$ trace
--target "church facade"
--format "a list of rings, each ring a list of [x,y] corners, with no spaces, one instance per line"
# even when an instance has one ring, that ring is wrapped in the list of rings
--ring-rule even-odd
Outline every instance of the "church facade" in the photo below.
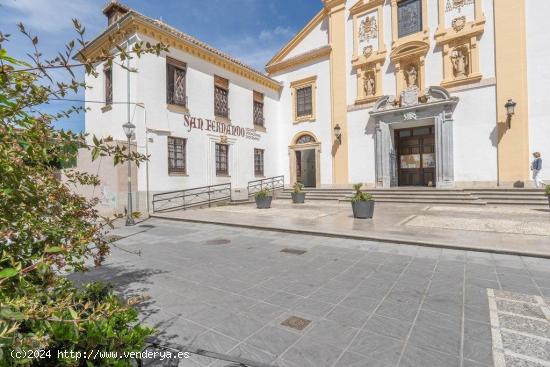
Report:
[[[461,187],[531,186],[530,167],[531,152],[538,151],[550,158],[549,69],[543,66],[550,57],[545,26],[550,4],[540,1],[504,0],[323,0],[321,10],[268,63],[264,74],[198,40],[158,20],[154,20],[113,0],[104,10],[109,27],[82,51],[88,58],[103,52],[110,39],[116,39],[123,48],[138,42],[164,42],[171,51],[132,59],[127,66],[138,69],[134,74],[119,66],[97,65],[98,78],[87,77],[86,100],[103,102],[87,104],[85,132],[125,141],[121,125],[128,120],[135,124],[134,148],[151,157],[148,163],[137,170],[137,193],[168,191],[230,182],[234,189],[244,188],[252,180],[284,174],[286,185],[299,181],[310,187],[345,187],[360,181],[371,187],[389,188],[402,186]],[[543,170],[543,179],[550,180],[550,169]]]

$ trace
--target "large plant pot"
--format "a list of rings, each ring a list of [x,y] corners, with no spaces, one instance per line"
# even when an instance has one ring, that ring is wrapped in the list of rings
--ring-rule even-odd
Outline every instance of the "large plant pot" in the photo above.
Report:
[[[292,192],[291,195],[293,203],[304,203],[306,194],[305,192],[300,192],[298,193]]]
[[[261,198],[256,197],[255,199],[256,203],[258,209],[269,209],[271,205],[272,200],[272,196],[269,196]]]
[[[352,204],[352,206],[353,214],[354,218],[358,218],[363,219],[371,218],[373,217],[374,209],[374,201],[358,201],[350,203]]]

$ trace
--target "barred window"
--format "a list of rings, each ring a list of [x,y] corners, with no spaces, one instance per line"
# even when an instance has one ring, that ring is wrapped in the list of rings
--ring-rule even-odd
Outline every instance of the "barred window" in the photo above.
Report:
[[[167,59],[166,69],[167,71],[167,103],[169,104],[182,106],[187,107],[186,84],[186,64],[176,60],[171,59]]]
[[[253,106],[254,121],[254,125],[263,126],[264,126],[264,119],[263,112],[264,104],[261,102],[254,101]]]
[[[112,68],[108,67],[104,69],[104,73],[105,83],[104,85],[105,89],[105,104],[107,105],[111,105],[113,100],[112,79]]]
[[[297,112],[297,116],[299,117],[312,115],[312,86],[308,86],[296,90],[296,94],[297,102],[296,100]]]
[[[186,173],[186,139],[182,138],[172,137],[168,137],[168,173]]]
[[[255,175],[259,176],[263,176],[264,174],[264,150],[262,149],[254,149],[254,169]]]
[[[220,87],[219,86],[215,86],[215,115],[217,116],[229,118],[228,95],[228,90]]]
[[[229,146],[225,144],[216,144],[215,147],[216,170],[216,174],[219,175],[228,175],[228,154]]]

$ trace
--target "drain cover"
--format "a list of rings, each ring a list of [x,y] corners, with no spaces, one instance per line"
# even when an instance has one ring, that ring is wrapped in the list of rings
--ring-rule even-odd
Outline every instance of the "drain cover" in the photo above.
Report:
[[[155,228],[155,227],[154,225],[144,224],[143,225],[139,225],[140,228]]]
[[[227,244],[231,242],[229,239],[211,239],[213,240],[208,240],[203,243],[206,245],[222,245]]]
[[[306,253],[308,251],[304,250],[291,248],[286,248],[280,251],[280,252],[292,254],[298,255],[302,255]]]
[[[280,324],[300,331],[306,328],[311,322],[311,320],[304,319],[296,316],[292,316],[287,319]]]

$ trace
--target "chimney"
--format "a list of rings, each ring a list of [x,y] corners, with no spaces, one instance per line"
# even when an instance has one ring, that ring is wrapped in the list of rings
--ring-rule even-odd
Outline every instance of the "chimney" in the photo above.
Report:
[[[114,23],[124,16],[130,9],[116,0],[111,0],[103,10],[103,12],[107,18],[108,22],[108,26]]]

